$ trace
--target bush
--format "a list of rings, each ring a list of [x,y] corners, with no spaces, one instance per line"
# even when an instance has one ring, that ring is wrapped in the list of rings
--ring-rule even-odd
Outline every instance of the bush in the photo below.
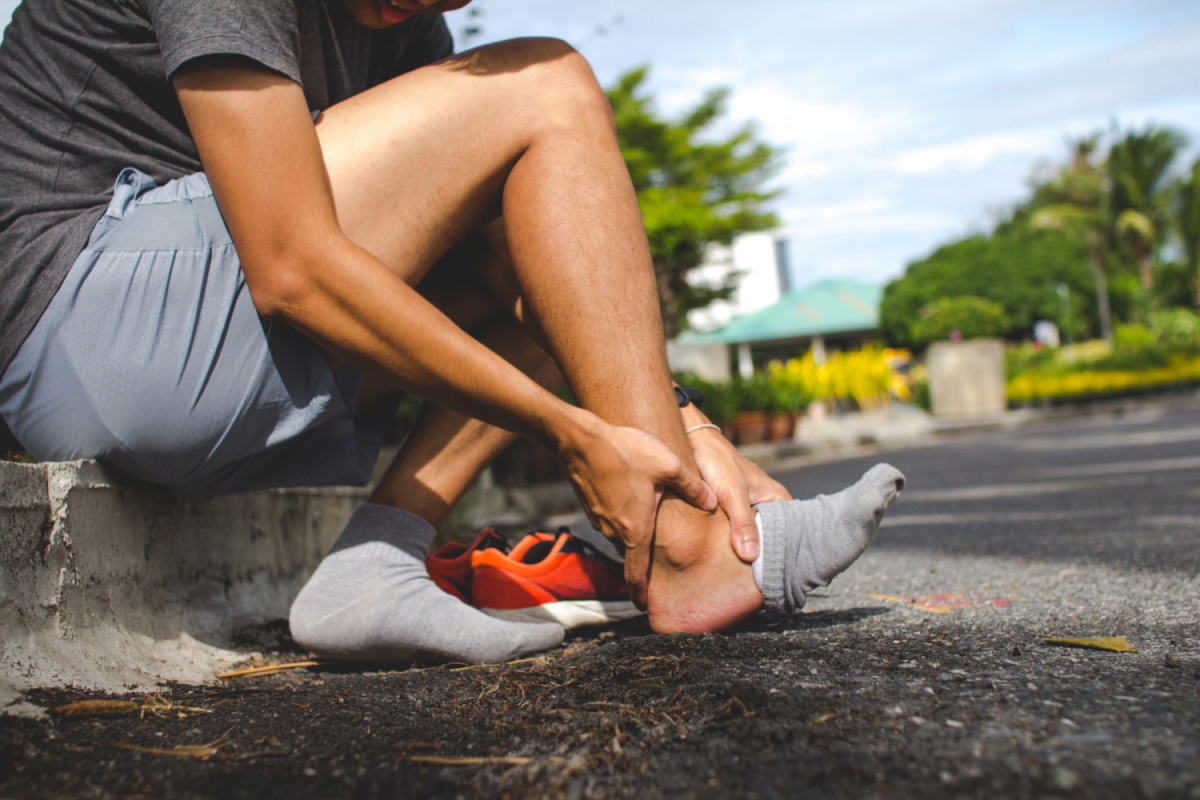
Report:
[[[1034,401],[1111,394],[1190,384],[1200,382],[1200,359],[1188,359],[1176,358],[1168,366],[1138,370],[1089,370],[1057,375],[1050,375],[1034,372],[1019,376],[1008,382],[1007,391],[1008,401],[1014,403],[1029,403]]]
[[[1138,349],[1153,345],[1156,339],[1147,328],[1140,324],[1134,324],[1118,325],[1114,334],[1114,344],[1117,349]]]
[[[801,360],[793,359],[786,365],[779,361],[772,361],[768,367],[767,378],[774,397],[775,410],[791,412],[800,411],[814,400],[814,384],[812,371],[800,368]],[[789,370],[789,365],[794,365]]]
[[[921,320],[921,311],[942,297],[979,296],[1003,307],[1010,323],[1002,337],[1016,342],[1028,337],[1036,320],[1054,320],[1065,333],[1075,340],[1087,339],[1096,329],[1095,289],[1086,249],[1080,239],[1055,231],[1030,231],[1020,221],[1004,223],[991,236],[973,236],[937,249],[928,258],[909,264],[903,277],[886,285],[880,307],[880,326],[884,340],[892,346],[914,347],[913,326]],[[1069,304],[1064,315],[1063,303],[1054,289],[1057,282],[1069,287]]]
[[[949,339],[955,330],[965,339],[997,337],[1003,335],[1009,329],[1009,320],[1003,308],[998,304],[975,296],[943,297],[922,311],[921,318],[912,327],[912,338],[919,347],[935,341]]]
[[[1028,343],[1017,346],[1006,348],[1006,378],[1010,379],[1028,371],[1053,369],[1061,363],[1059,350],[1044,347]]]
[[[735,377],[733,384],[733,392],[736,402],[737,412],[760,411],[767,412],[777,410],[776,406],[777,400],[766,375],[759,373],[755,373],[749,378]]]
[[[681,371],[673,374],[673,379],[681,386],[693,387],[699,390],[703,397],[702,411],[714,422],[722,422],[732,420],[737,412],[737,399],[730,383],[726,382],[718,383],[710,382],[691,372]]]
[[[1200,316],[1185,308],[1174,308],[1152,312],[1149,316],[1149,331],[1157,341],[1170,345],[1200,345]]]

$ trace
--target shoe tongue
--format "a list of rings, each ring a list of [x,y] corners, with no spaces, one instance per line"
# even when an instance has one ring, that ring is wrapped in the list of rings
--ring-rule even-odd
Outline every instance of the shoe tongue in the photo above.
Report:
[[[554,547],[556,540],[545,540],[537,543],[529,547],[524,553],[521,560],[525,564],[535,564],[539,563],[547,557]]]
[[[486,535],[479,545],[478,550],[496,549],[506,554],[510,551],[511,547],[507,539],[498,533],[491,529],[486,529],[484,532]]]

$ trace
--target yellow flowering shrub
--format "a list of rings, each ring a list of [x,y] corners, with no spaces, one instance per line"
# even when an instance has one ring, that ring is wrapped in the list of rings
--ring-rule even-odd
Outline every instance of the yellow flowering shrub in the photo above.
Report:
[[[1138,389],[1195,382],[1200,382],[1200,358],[1176,357],[1165,367],[1134,371],[1130,370],[1084,371],[1058,375],[1029,372],[1014,377],[1007,383],[1007,394],[1009,402],[1019,404],[1045,399],[1075,397],[1097,394],[1109,394]]]
[[[811,350],[802,357],[789,360],[785,363],[774,361],[768,366],[768,377],[773,385],[792,387],[813,400],[834,399],[853,399],[862,410],[872,410],[887,402],[890,391],[894,391],[903,399],[907,398],[908,386],[890,365],[901,356],[900,351],[886,350],[875,345],[868,345],[859,350],[834,353],[822,364],[817,364]]]

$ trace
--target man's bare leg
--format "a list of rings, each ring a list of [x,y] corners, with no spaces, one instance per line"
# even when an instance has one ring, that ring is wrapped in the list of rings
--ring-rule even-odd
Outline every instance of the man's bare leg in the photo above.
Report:
[[[458,660],[491,663],[554,646],[562,639],[563,629],[555,624],[522,624],[493,619],[439,589],[430,580],[423,560],[435,531],[478,474],[514,437],[510,433],[428,403],[368,502],[356,509],[330,552],[294,602],[289,618],[295,640],[319,655],[345,659],[398,661],[422,653]],[[562,382],[551,359],[510,319],[503,317],[480,325],[479,340],[547,388]],[[452,319],[470,317],[471,298],[441,307]],[[365,400],[375,393],[368,384]]]
[[[426,404],[417,422],[371,495],[368,501],[408,511],[440,527],[483,469],[517,438],[511,433],[438,406]],[[545,387],[554,391],[561,386],[561,376],[552,361],[514,322],[510,320],[494,324],[478,338]]]
[[[317,127],[340,222],[346,234],[414,285],[449,247],[503,209],[507,236],[521,288],[567,379],[583,405],[607,421],[644,430],[665,443],[688,465],[694,464],[671,392],[648,248],[629,179],[616,144],[609,107],[586,62],[561,42],[521,41],[485,48],[397,79],[328,110]],[[762,603],[750,570],[732,551],[726,517],[688,510],[669,497],[660,512],[653,573],[652,622],[663,629],[719,629],[756,610]],[[644,579],[634,573],[631,583],[644,591]]]

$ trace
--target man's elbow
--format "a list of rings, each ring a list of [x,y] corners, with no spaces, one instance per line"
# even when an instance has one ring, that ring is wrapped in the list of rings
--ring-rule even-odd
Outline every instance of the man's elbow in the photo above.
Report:
[[[251,300],[260,317],[269,320],[292,321],[300,309],[304,308],[316,289],[309,272],[299,259],[285,258],[272,258],[269,264],[261,264],[252,269],[246,270],[246,278]]]

